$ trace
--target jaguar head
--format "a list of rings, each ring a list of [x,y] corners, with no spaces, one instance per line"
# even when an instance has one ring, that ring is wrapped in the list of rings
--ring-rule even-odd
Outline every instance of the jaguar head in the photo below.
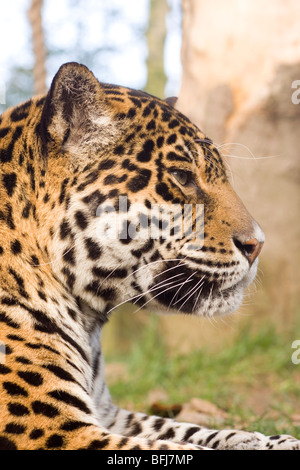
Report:
[[[61,67],[53,81],[44,106],[39,129],[42,151],[47,161],[48,181],[57,196],[58,211],[53,230],[52,244],[49,248],[56,276],[77,297],[84,300],[96,312],[130,301],[142,307],[173,312],[181,312],[203,316],[223,315],[234,311],[241,304],[244,291],[256,275],[259,254],[264,242],[264,235],[230,185],[222,158],[214,144],[193,124],[170,103],[136,90],[100,83],[86,67],[71,62]]]

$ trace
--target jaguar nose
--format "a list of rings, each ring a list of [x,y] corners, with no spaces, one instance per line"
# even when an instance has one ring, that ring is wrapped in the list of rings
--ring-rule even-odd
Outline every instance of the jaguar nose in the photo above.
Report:
[[[252,238],[245,241],[242,240],[236,237],[233,241],[235,245],[239,250],[246,258],[251,266],[255,260],[259,255],[262,249],[264,242],[265,241],[260,241],[256,238]]]

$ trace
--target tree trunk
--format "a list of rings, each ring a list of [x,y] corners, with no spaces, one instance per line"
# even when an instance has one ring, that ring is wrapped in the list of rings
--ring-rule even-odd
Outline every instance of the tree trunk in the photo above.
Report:
[[[164,97],[166,82],[166,77],[164,69],[164,47],[166,35],[166,17],[168,9],[167,0],[151,0],[150,5],[150,13],[149,24],[147,33],[148,53],[147,65],[148,73],[147,83],[145,89],[149,93],[164,99]]]
[[[30,8],[28,11],[28,17],[31,24],[32,30],[33,49],[35,62],[34,65],[34,86],[36,94],[42,94],[46,93],[46,71],[45,67],[46,53],[44,42],[44,37],[42,23],[42,12],[43,0],[32,0]]]
[[[254,217],[262,226],[266,234],[266,242],[260,259],[266,275],[262,278],[271,304],[265,301],[268,316],[278,309],[285,317],[291,312],[295,312],[294,303],[299,301],[300,222],[299,218],[300,198],[299,187],[300,177],[299,140],[300,118],[300,36],[299,32],[300,18],[300,2],[295,0],[183,0],[183,33],[182,56],[183,72],[182,85],[178,107],[202,128],[205,133],[220,145],[225,144],[221,149],[227,158],[231,171],[233,185]]]

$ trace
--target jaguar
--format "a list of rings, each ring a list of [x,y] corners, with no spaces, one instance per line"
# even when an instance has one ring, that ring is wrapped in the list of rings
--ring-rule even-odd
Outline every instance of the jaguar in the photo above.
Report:
[[[210,429],[165,418],[127,411],[113,404],[106,383],[100,337],[104,326],[116,306],[131,300],[141,308],[210,318],[231,313],[241,305],[244,291],[256,275],[259,254],[264,242],[264,234],[230,186],[223,160],[214,144],[176,108],[176,99],[161,100],[144,92],[99,82],[86,66],[72,62],[61,65],[46,96],[38,96],[5,111],[0,119],[0,449],[5,450],[113,450],[150,449],[183,450],[231,449],[300,449],[300,441],[288,435],[266,436],[258,432]]]

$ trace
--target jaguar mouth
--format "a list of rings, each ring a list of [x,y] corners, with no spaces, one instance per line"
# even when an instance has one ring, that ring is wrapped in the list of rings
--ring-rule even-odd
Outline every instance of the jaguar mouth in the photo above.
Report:
[[[157,306],[170,313],[178,313],[193,314],[199,316],[220,316],[229,314],[236,310],[242,302],[244,291],[251,283],[256,275],[257,263],[255,263],[242,278],[226,287],[225,279],[216,274],[210,273],[209,276],[204,271],[195,271],[181,265],[167,269],[155,277],[155,280],[150,287],[149,294]],[[139,304],[142,306],[144,302],[141,298]]]

